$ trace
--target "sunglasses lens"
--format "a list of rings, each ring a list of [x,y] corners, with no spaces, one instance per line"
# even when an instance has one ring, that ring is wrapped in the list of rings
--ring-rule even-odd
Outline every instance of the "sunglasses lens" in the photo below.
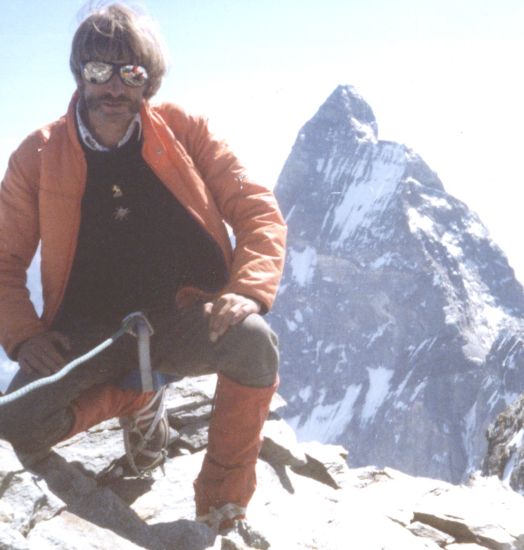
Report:
[[[88,82],[95,84],[101,84],[107,82],[111,77],[113,73],[113,65],[108,63],[92,61],[86,63],[83,67],[82,71],[84,79]]]
[[[120,76],[123,82],[129,86],[135,87],[139,87],[144,85],[148,79],[148,74],[145,68],[141,66],[137,65],[125,65],[120,68]]]

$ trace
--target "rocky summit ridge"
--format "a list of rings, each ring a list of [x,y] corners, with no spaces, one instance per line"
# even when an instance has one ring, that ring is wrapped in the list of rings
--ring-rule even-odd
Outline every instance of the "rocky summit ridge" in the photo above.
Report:
[[[295,550],[397,550],[434,549],[461,550],[486,549],[507,550],[524,548],[524,499],[496,478],[472,477],[467,484],[459,486],[427,478],[415,478],[389,468],[381,469],[373,467],[350,469],[346,462],[347,452],[342,447],[315,443],[298,443],[292,429],[277,415],[283,401],[277,396],[264,432],[262,455],[257,467],[259,486],[249,510],[248,523],[228,533],[218,534],[193,519],[192,483],[199,469],[206,443],[207,426],[211,410],[214,376],[180,381],[168,390],[168,407],[173,436],[164,473],[158,470],[150,477],[142,479],[122,475],[122,441],[117,422],[108,421],[56,447],[51,455],[29,468],[23,466],[7,443],[0,441],[0,549],[5,550],[94,550],[143,548],[153,550],[233,550],[250,549]]]
[[[371,108],[352,86],[339,86],[302,128],[281,173],[275,192],[288,224],[288,254],[281,289],[270,320],[280,338],[282,354],[282,394],[289,404],[283,415],[296,430],[299,439],[338,444],[350,449],[350,462],[357,467],[372,464],[397,468],[411,474],[458,482],[480,468],[487,450],[485,431],[493,420],[522,393],[524,386],[524,292],[506,258],[476,214],[461,201],[447,193],[439,177],[416,152],[401,144],[378,139],[378,126]]]

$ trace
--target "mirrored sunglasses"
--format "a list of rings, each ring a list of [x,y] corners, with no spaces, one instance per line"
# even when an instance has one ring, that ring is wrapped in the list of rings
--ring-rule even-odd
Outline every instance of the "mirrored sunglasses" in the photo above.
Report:
[[[139,65],[110,63],[95,61],[88,61],[82,65],[82,75],[85,81],[94,84],[102,84],[108,82],[116,71],[124,84],[131,87],[139,87],[144,85],[148,79],[148,74],[146,69]]]

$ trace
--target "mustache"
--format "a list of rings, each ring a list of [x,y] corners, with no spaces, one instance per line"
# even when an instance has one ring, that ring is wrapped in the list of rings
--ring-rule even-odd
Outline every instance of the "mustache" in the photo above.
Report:
[[[104,94],[104,95],[98,97],[97,100],[99,102],[117,103],[121,103],[125,102],[129,103],[131,100],[127,97],[123,95],[119,96],[113,96],[108,94]]]
[[[139,112],[140,106],[140,101],[130,98],[123,94],[116,96],[109,93],[104,93],[99,96],[95,95],[89,95],[84,93],[81,97],[82,108],[88,110],[97,110],[101,108],[102,104],[125,105],[130,112],[135,113]]]

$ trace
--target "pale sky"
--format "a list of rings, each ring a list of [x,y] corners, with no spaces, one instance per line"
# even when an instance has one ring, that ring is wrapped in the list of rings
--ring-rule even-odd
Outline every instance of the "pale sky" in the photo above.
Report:
[[[420,154],[439,175],[448,192],[467,203],[480,216],[524,283],[524,261],[522,208],[524,169],[520,152],[524,113],[523,102],[524,4],[522,0],[258,0],[146,0],[142,3],[159,23],[170,56],[171,68],[157,99],[176,101],[191,112],[207,115],[216,134],[226,139],[256,179],[272,187],[303,123],[310,119],[338,84],[352,84],[370,104],[377,118],[380,138],[406,144]],[[4,73],[0,109],[0,172],[4,172],[9,154],[30,131],[63,115],[75,86],[68,68],[70,41],[78,23],[77,13],[84,4],[81,0],[4,0],[0,24],[0,48]]]

